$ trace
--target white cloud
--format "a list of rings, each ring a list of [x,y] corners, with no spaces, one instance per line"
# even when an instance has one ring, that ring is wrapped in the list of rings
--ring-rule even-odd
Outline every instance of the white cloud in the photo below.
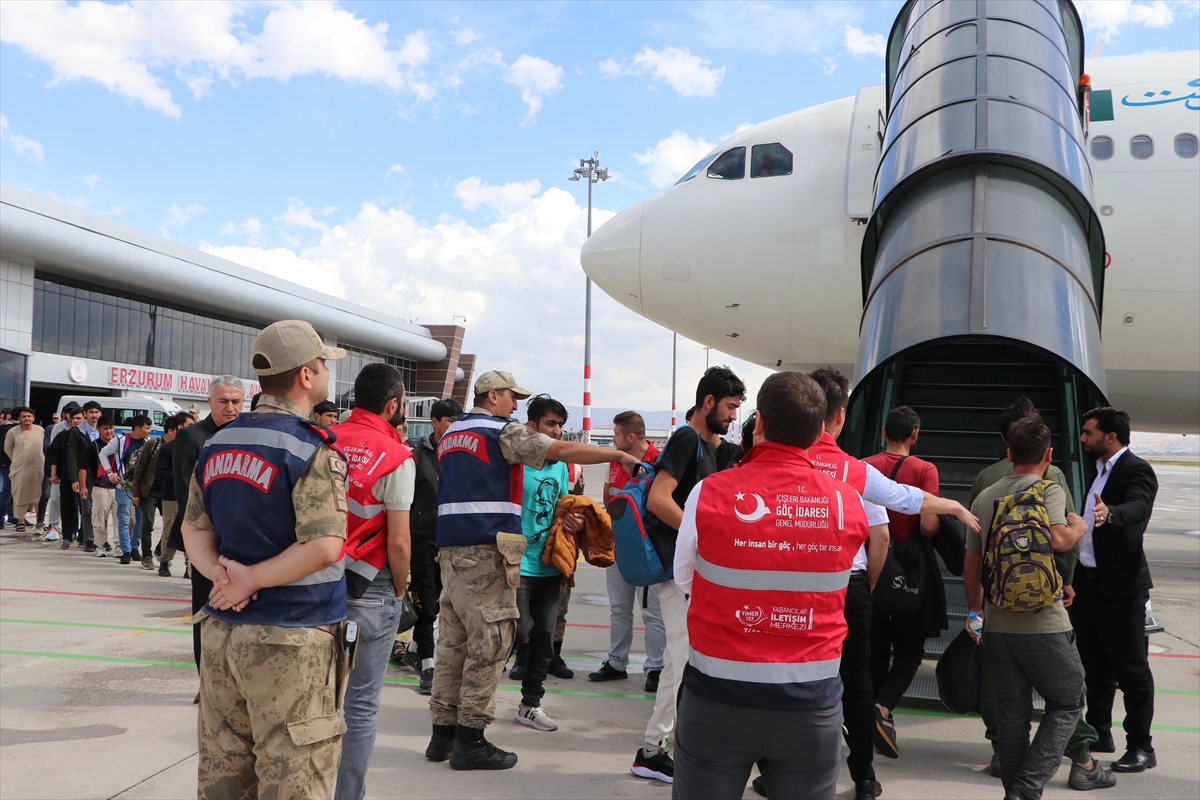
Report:
[[[851,54],[860,59],[866,56],[880,58],[884,57],[886,48],[886,38],[883,34],[877,33],[867,34],[860,28],[847,24],[845,28],[845,48]]]
[[[230,221],[221,226],[219,232],[223,235],[229,235],[242,234],[251,237],[252,240],[258,236],[263,230],[263,225],[258,219],[253,216],[249,216],[240,223]]]
[[[90,190],[94,191],[97,185],[101,180],[101,176],[94,173],[93,174],[82,176],[77,176],[77,178],[88,186]]]
[[[447,322],[457,314],[469,319],[465,351],[478,354],[477,373],[491,369],[511,370],[530,389],[549,392],[571,406],[581,400],[584,277],[578,261],[585,233],[586,212],[568,192],[554,186],[540,193],[534,180],[496,187],[469,177],[454,190],[461,200],[498,209],[493,223],[477,227],[450,216],[435,224],[423,224],[405,209],[364,203],[353,218],[324,232],[317,243],[303,249],[200,245],[203,250],[398,317],[429,323]],[[671,333],[624,308],[599,291],[593,294],[595,405],[659,411],[670,407]],[[705,365],[702,347],[680,339],[679,392],[683,409]],[[730,363],[747,382],[751,398],[768,371],[712,352],[712,363]],[[627,348],[630,341],[639,342],[637,366],[630,365]],[[612,211],[595,210],[597,226],[613,217]],[[567,424],[578,431],[581,421],[573,417]]]
[[[6,117],[0,114],[0,140],[6,141],[11,145],[18,155],[40,164],[44,158],[44,151],[40,142],[24,135],[10,133],[9,124]]]
[[[388,176],[403,174],[405,171],[405,167],[400,164],[393,164],[388,170],[385,177]]]
[[[562,88],[561,78],[563,74],[563,68],[543,59],[523,53],[508,68],[505,80],[521,89],[522,100],[527,104],[528,112],[521,125],[525,126],[533,121],[542,107],[544,97],[557,91]]]
[[[676,130],[668,137],[657,142],[654,147],[634,156],[638,163],[644,166],[647,177],[655,187],[661,189],[675,182],[716,145],[702,138],[694,139],[683,131]]]
[[[1131,0],[1079,0],[1076,5],[1086,29],[1104,37],[1116,36],[1122,28],[1130,24],[1138,24],[1153,28],[1160,28],[1171,24],[1174,20],[1176,10],[1185,16],[1196,16],[1196,3],[1192,0],[1188,2],[1164,2],[1164,0],[1152,0],[1148,2],[1135,2]]]
[[[290,226],[304,227],[323,232],[329,231],[329,227],[327,223],[315,218],[317,216],[326,216],[337,209],[332,206],[319,210],[314,210],[297,198],[289,198],[288,206],[284,213],[275,218]]]
[[[838,49],[842,43],[834,32],[842,30],[846,23],[861,24],[864,10],[860,4],[825,1],[801,5],[768,2],[712,3],[694,4],[689,10],[694,22],[685,29],[673,30],[666,26],[659,35],[689,36],[689,41],[697,41],[711,47],[732,52],[747,52],[763,55],[799,53],[822,55]]]
[[[659,51],[645,45],[638,54],[627,60],[611,57],[598,64],[603,77],[614,78],[622,75],[651,74],[655,80],[665,82],[685,97],[696,96],[712,96],[723,78],[726,68],[713,69],[709,66],[710,61],[690,53],[688,49],[669,46]]]
[[[372,24],[333,3],[280,2],[270,6],[258,33],[250,31],[250,12],[261,7],[233,2],[182,3],[158,1],[139,3],[79,3],[53,2],[0,4],[0,39],[48,63],[55,74],[48,85],[84,79],[96,81],[115,93],[140,101],[152,110],[177,119],[183,111],[162,81],[161,72],[170,68],[197,100],[210,93],[217,80],[233,84],[245,79],[273,79],[285,82],[300,75],[321,74],[346,80],[373,83],[395,91],[407,90],[426,100],[431,91],[419,78],[419,68],[429,59],[430,49],[423,32],[408,34],[399,50],[390,47],[386,23]]]
[[[469,28],[451,32],[454,43],[460,45],[466,45],[474,42],[482,38],[481,34]]]
[[[167,217],[164,221],[161,231],[164,236],[168,236],[168,229],[185,226],[192,217],[205,213],[210,210],[198,203],[193,203],[183,207],[174,202],[166,209]]]

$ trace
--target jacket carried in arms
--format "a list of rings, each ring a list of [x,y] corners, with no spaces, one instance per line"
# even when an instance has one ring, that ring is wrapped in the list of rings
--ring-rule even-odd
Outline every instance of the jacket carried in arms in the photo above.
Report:
[[[609,514],[595,501],[585,496],[569,494],[559,498],[554,519],[542,556],[542,561],[555,566],[563,576],[563,584],[574,586],[574,575],[578,562],[578,553],[582,551],[586,562],[593,566],[606,568],[615,564],[612,524]],[[578,513],[584,516],[584,526],[576,535],[568,532],[563,523],[564,517],[571,513]]]

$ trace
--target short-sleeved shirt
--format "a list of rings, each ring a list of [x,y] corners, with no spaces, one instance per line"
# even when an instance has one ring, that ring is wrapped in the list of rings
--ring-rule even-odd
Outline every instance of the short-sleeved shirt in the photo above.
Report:
[[[922,459],[911,456],[906,459],[894,477],[891,475],[902,455],[884,452],[864,458],[863,461],[873,466],[882,474],[893,478],[896,482],[916,487],[936,497],[939,492],[939,476],[935,465]],[[889,530],[892,541],[897,544],[902,544],[919,531],[920,515],[910,515],[888,510]]]
[[[522,531],[527,541],[519,573],[527,577],[550,577],[559,575],[557,568],[541,561],[550,530],[553,524],[559,498],[569,493],[570,486],[567,465],[563,462],[549,461],[540,471],[526,466],[523,478]]]
[[[610,462],[608,477],[609,491],[623,488],[630,479],[630,475],[619,461]],[[660,452],[652,442],[647,442],[648,448],[640,460],[643,462],[654,464]]]
[[[678,429],[668,441],[657,463],[658,471],[670,473],[678,482],[672,493],[672,500],[682,509],[686,506],[687,499],[695,485],[705,478],[718,471],[716,453],[711,442],[702,440],[695,429],[688,425]],[[664,566],[673,564],[678,531],[655,517],[647,527],[647,532]]]
[[[998,609],[986,601],[990,590],[985,586],[985,600],[983,608],[985,631],[1014,634],[1040,634],[1059,633],[1073,630],[1065,607],[1060,600],[1037,611],[1017,611]],[[981,492],[972,505],[971,510],[980,520],[981,530],[977,532],[967,528],[965,546],[967,552],[983,553],[991,524],[995,514],[996,502],[1027,489],[1039,480],[1038,476],[1023,474],[1004,477]],[[1045,498],[1050,525],[1066,525],[1066,494],[1058,485],[1053,483],[1046,488]]]
[[[346,537],[346,513],[345,482],[347,471],[345,457],[326,444],[322,444],[293,489],[291,497],[296,514],[296,541],[302,543],[326,536]],[[190,482],[185,521],[196,528],[215,530],[204,508],[202,490],[194,470]],[[257,407],[258,412],[288,414],[308,418],[300,406],[285,398],[264,393]]]
[[[386,511],[410,511],[415,492],[416,459],[406,458],[399,467],[379,478],[374,485],[372,490],[377,499],[381,500]],[[392,586],[392,576],[388,564],[386,561],[372,581],[371,586]]]
[[[516,421],[512,421],[501,430],[498,443],[505,460],[512,465],[522,464],[539,470],[544,466],[548,452],[555,440]],[[485,408],[475,406],[470,413],[477,414],[492,415],[492,412]]]

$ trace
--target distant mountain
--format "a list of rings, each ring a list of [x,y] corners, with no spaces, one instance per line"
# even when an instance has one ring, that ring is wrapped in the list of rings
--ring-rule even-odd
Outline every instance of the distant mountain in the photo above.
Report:
[[[671,414],[670,410],[662,411],[647,411],[635,409],[642,416],[647,427],[653,429],[666,429],[670,427]],[[592,428],[609,425],[614,417],[628,408],[608,408],[592,407]],[[570,430],[582,430],[583,406],[566,405],[569,417],[566,427]],[[685,408],[678,411],[678,423],[682,425]]]
[[[1130,450],[1141,456],[1173,456],[1200,457],[1200,437],[1193,435],[1148,433],[1132,432]]]

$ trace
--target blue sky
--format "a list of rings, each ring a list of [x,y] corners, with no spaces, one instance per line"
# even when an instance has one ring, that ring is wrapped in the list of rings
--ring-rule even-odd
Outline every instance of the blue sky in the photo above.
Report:
[[[882,82],[882,44],[901,2],[738,3],[184,3],[5,3],[0,6],[0,176],[4,181],[388,312],[431,324],[467,316],[467,349],[481,355],[481,368],[512,368],[525,384],[577,404],[580,391],[583,277],[577,262],[584,231],[585,186],[565,181],[579,160],[596,148],[615,178],[596,188],[597,223],[672,182],[709,148],[742,125],[853,94],[860,85]],[[669,405],[670,335],[596,293],[596,405],[661,409]],[[1090,44],[1105,38],[1105,56],[1200,47],[1197,2],[1080,2]],[[681,392],[686,395],[705,360],[701,346],[681,342]],[[753,390],[767,371],[714,354],[745,372]]]

